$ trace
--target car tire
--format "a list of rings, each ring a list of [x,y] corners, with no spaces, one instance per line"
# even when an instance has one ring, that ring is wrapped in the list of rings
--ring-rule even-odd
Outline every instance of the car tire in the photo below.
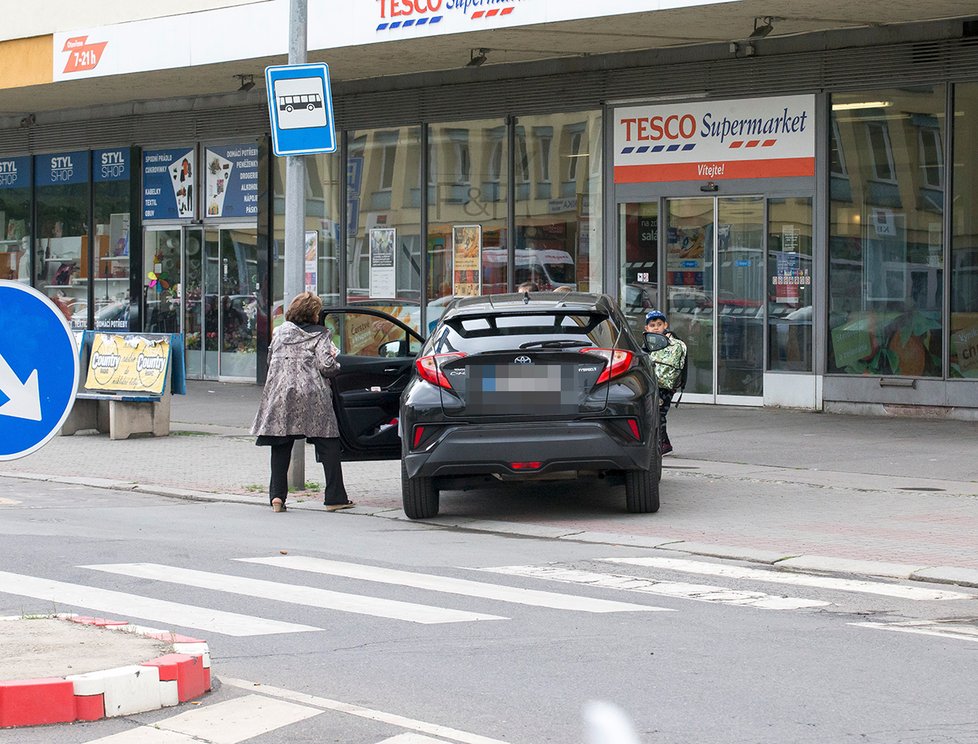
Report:
[[[405,466],[402,460],[401,467],[402,500],[404,513],[410,519],[429,519],[437,516],[439,509],[439,492],[432,478],[422,477],[409,478]]]
[[[625,472],[625,483],[626,505],[627,511],[631,513],[654,513],[658,511],[660,503],[659,494],[659,485],[661,474],[661,456],[655,453],[649,470],[633,470]]]

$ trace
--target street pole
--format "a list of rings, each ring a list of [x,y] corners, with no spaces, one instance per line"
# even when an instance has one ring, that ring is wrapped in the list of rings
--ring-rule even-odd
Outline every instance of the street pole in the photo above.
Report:
[[[305,180],[306,170],[304,156],[287,156],[286,161],[284,288],[283,307],[287,308],[294,297],[304,291]],[[307,0],[290,0],[288,64],[305,64],[307,49]],[[288,487],[301,490],[305,489],[305,439],[299,439],[294,443],[288,475]]]

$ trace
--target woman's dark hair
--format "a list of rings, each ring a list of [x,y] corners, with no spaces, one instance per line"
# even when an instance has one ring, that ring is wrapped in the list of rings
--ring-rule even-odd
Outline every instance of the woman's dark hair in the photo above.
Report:
[[[323,306],[321,298],[317,295],[311,292],[303,292],[295,297],[290,304],[285,316],[286,320],[298,325],[313,324],[318,324],[320,321],[320,316]]]

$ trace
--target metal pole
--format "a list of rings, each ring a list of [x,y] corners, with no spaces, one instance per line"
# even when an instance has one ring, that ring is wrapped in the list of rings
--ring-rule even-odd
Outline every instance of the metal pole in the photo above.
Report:
[[[284,280],[284,299],[283,306],[287,308],[294,297],[304,291],[304,254],[306,166],[304,156],[288,156],[286,161],[285,225]],[[306,63],[307,41],[307,0],[290,0],[288,64],[302,64]],[[288,487],[301,490],[305,489],[305,440],[300,439],[294,443],[288,475]]]

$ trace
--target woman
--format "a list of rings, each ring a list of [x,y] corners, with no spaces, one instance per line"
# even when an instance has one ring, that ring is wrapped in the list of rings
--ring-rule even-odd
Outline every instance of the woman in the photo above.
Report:
[[[331,340],[331,334],[320,322],[323,301],[310,291],[295,296],[285,315],[285,321],[274,333],[271,345],[268,375],[252,430],[257,437],[257,446],[271,446],[271,470],[269,497],[273,512],[284,512],[288,491],[288,470],[294,441],[305,438],[315,445],[317,460],[323,464],[325,479],[325,503],[327,511],[335,511],[355,506],[348,498],[343,484],[338,426],[332,404],[331,378],[339,371],[338,350]]]

